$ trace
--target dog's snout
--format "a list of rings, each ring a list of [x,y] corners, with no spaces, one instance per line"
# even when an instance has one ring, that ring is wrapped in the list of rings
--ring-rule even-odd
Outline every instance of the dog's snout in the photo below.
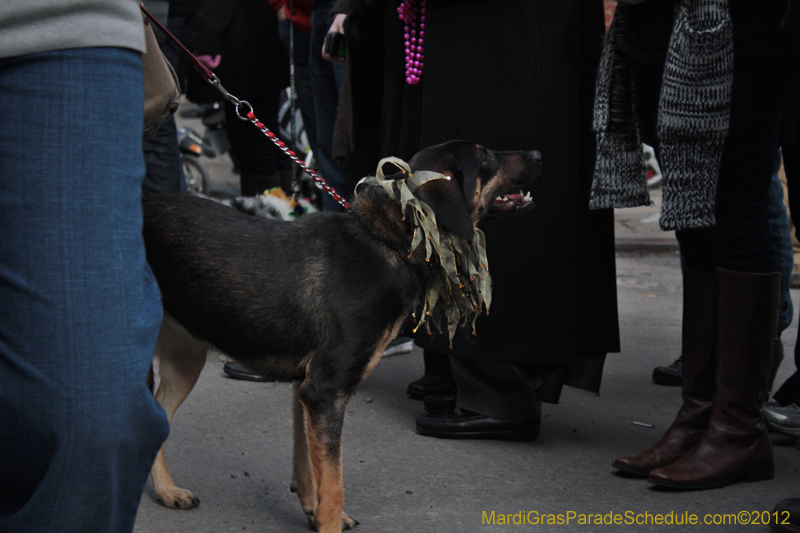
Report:
[[[531,176],[534,180],[538,176],[542,169],[542,154],[538,151],[534,150],[526,153],[525,164],[527,171]]]

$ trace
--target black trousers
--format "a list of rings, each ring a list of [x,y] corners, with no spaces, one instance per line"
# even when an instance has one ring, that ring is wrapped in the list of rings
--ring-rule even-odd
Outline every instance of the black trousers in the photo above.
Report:
[[[578,353],[573,363],[569,365],[523,365],[500,362],[478,357],[447,355],[425,350],[426,371],[446,378],[450,373],[458,388],[457,407],[495,418],[514,420],[538,419],[541,402],[558,403],[563,385],[599,393],[606,353]]]

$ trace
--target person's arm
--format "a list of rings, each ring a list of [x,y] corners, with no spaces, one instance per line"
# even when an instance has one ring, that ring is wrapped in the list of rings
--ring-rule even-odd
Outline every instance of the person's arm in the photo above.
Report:
[[[337,0],[334,4],[331,10],[331,19],[335,18],[336,15],[342,13],[349,14],[351,10],[351,0]]]

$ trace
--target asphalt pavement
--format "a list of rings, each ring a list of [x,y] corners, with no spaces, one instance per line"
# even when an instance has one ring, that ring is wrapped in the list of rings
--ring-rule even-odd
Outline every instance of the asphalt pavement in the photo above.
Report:
[[[659,188],[652,195],[655,206],[623,210],[616,213],[617,275],[622,351],[608,357],[600,396],[566,388],[558,405],[544,404],[541,437],[530,443],[440,440],[415,434],[414,419],[423,412],[421,402],[406,398],[406,386],[423,374],[422,350],[384,358],[348,405],[343,454],[346,511],[361,523],[356,530],[365,533],[412,531],[416,533],[469,532],[754,531],[770,531],[763,523],[778,500],[800,494],[800,450],[792,439],[773,435],[776,469],[775,480],[753,483],[741,482],[721,489],[693,492],[658,490],[643,480],[617,474],[610,465],[614,457],[643,450],[659,440],[680,407],[680,388],[655,385],[650,378],[654,366],[671,363],[680,353],[682,284],[675,236],[658,230]],[[295,495],[289,491],[291,472],[291,385],[240,381],[224,377],[221,355],[212,353],[196,387],[175,416],[166,450],[166,461],[178,486],[192,490],[202,502],[198,508],[186,511],[168,509],[156,504],[150,482],[144,491],[135,531],[144,533],[255,531],[308,532],[306,520]],[[796,319],[783,336],[787,355],[776,382],[781,383],[793,370],[792,352],[797,334]],[[229,160],[216,159],[208,166],[223,187],[236,187]],[[800,292],[791,291],[796,310]],[[695,519],[697,525],[674,525]]]

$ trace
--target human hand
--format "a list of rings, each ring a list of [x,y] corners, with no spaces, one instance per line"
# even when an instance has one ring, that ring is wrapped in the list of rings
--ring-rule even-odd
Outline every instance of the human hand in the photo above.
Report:
[[[222,57],[218,54],[213,57],[209,55],[197,55],[196,57],[201,64],[208,68],[213,70],[219,66]]]
[[[331,25],[329,29],[329,32],[339,33],[344,34],[344,22],[348,14],[340,13],[335,16]],[[342,64],[346,63],[343,57],[332,56],[326,53],[324,45],[321,52],[323,59],[337,63]]]

